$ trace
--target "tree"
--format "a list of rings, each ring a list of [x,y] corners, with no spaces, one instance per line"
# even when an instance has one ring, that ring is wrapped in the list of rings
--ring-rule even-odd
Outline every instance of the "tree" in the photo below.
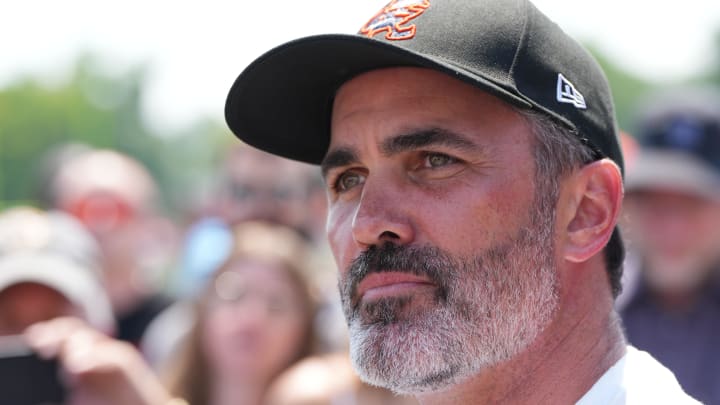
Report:
[[[68,80],[56,87],[46,87],[34,78],[22,78],[0,92],[0,207],[22,203],[37,204],[44,183],[43,161],[50,152],[64,145],[78,143],[101,148],[111,148],[132,156],[146,165],[157,180],[166,203],[179,200],[188,187],[188,183],[182,184],[184,177],[192,177],[199,170],[209,170],[216,151],[222,144],[221,139],[231,139],[217,123],[201,122],[181,134],[152,134],[142,120],[141,109],[145,71],[142,66],[113,77],[103,73],[92,56],[86,55],[79,58]]]

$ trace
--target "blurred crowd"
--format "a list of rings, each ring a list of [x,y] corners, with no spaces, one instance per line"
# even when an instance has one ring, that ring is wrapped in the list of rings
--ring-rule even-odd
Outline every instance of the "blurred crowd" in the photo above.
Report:
[[[100,150],[82,145],[67,145],[52,153],[45,163],[41,206],[14,206],[0,213],[0,336],[23,335],[31,349],[44,358],[57,358],[63,370],[69,404],[191,404],[195,405],[292,404],[409,404],[415,401],[363,384],[354,374],[348,359],[346,330],[336,290],[335,266],[325,242],[325,190],[317,168],[281,159],[242,145],[232,148],[218,165],[209,199],[200,203],[180,221],[166,215],[160,204],[157,185],[147,169],[133,158],[111,150]],[[674,372],[686,391],[707,404],[720,404],[720,192],[720,94],[707,90],[674,90],[645,103],[634,127],[623,141],[627,163],[625,208],[623,228],[629,252],[625,265],[624,290],[617,302],[629,343],[654,355]]]
[[[686,392],[706,404],[720,404],[720,311],[720,93],[707,89],[680,89],[659,94],[642,106],[635,131],[637,145],[625,153],[628,160],[625,188],[625,234],[630,251],[625,264],[625,291],[617,303],[629,342],[651,354],[673,371]]]
[[[0,336],[21,335],[40,357],[57,359],[61,365],[68,404],[177,404],[209,405],[276,404],[403,404],[411,401],[361,383],[350,369],[346,332],[336,291],[335,268],[324,235],[325,190],[319,172],[312,166],[288,161],[242,145],[231,148],[216,170],[211,198],[198,204],[183,221],[172,220],[161,207],[158,188],[148,169],[131,157],[118,152],[68,144],[50,154],[44,163],[43,198],[38,207],[14,206],[0,213]]]

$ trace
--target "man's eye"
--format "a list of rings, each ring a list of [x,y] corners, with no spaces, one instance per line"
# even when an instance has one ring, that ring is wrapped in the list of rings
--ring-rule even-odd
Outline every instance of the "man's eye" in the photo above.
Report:
[[[341,192],[349,190],[363,183],[365,177],[358,173],[350,171],[344,173],[339,176],[335,183],[335,187],[338,192]]]
[[[428,153],[425,158],[425,163],[426,167],[432,168],[441,167],[450,164],[455,163],[457,160],[454,158],[445,154],[439,153]]]

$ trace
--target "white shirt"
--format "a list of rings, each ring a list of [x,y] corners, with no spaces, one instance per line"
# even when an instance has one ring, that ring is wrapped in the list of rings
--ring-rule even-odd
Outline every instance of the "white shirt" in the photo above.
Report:
[[[647,353],[628,345],[626,354],[602,376],[584,396],[575,405],[644,405],[649,404],[696,405],[701,403],[685,393],[672,372]]]

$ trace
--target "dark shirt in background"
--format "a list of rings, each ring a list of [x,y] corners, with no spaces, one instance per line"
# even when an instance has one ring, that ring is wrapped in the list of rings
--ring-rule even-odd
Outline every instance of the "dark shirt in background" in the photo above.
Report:
[[[649,353],[675,373],[678,380],[687,393],[708,405],[720,405],[720,287],[710,287],[701,293],[697,302],[692,308],[684,312],[668,312],[660,307],[645,287],[641,284],[621,312],[629,343],[636,347]]]
[[[146,298],[132,310],[117,319],[117,327],[116,338],[129,342],[138,347],[147,328],[154,318],[172,303],[171,299],[163,295],[154,295]]]

